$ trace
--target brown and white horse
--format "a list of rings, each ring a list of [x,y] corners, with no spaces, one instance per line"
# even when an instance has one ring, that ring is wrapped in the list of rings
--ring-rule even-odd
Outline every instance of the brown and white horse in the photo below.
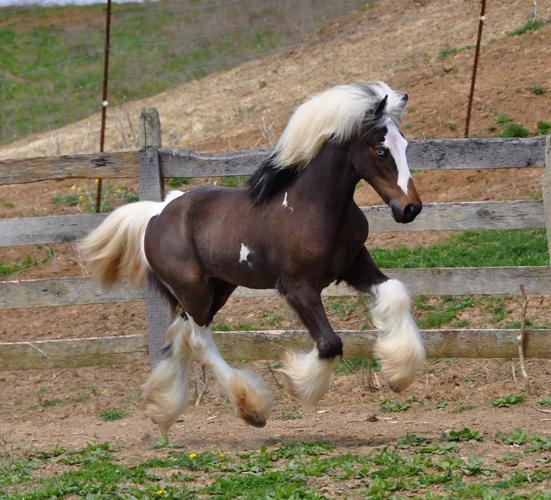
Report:
[[[343,355],[342,342],[329,323],[319,293],[333,281],[343,281],[361,292],[374,295],[373,320],[379,333],[375,351],[391,387],[398,392],[408,387],[424,362],[425,351],[410,311],[410,297],[401,282],[388,278],[378,269],[365,246],[369,224],[352,198],[358,181],[364,178],[390,207],[395,220],[400,223],[412,222],[423,207],[411,178],[406,157],[407,142],[398,130],[407,102],[407,95],[399,94],[381,82],[374,85],[360,84],[337,86],[309,99],[295,111],[272,154],[248,181],[248,188],[238,189],[204,185],[187,193],[171,192],[164,202],[139,202],[121,207],[83,241],[81,250],[91,272],[107,287],[116,283],[126,274],[137,286],[150,279],[168,299],[177,318],[167,331],[164,357],[143,386],[150,416],[165,434],[186,407],[188,400],[188,373],[191,355],[208,365],[229,396],[237,414],[249,424],[263,427],[271,411],[272,397],[259,376],[251,371],[236,370],[226,363],[217,350],[209,325],[238,285],[256,289],[276,288],[296,311],[316,344],[310,353],[288,352],[283,370],[289,392],[307,406],[315,404],[328,389],[331,373]]]

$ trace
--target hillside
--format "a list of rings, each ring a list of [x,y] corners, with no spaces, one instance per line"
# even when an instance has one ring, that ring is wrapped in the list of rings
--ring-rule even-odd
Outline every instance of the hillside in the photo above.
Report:
[[[382,80],[410,94],[410,113],[406,114],[404,131],[407,138],[439,137],[462,137],[478,25],[479,3],[465,0],[413,1],[386,0],[334,22],[304,39],[296,48],[254,60],[227,71],[218,72],[147,99],[131,102],[122,107],[108,110],[106,151],[136,148],[137,110],[142,107],[156,107],[160,112],[165,147],[188,147],[200,150],[218,151],[266,146],[276,140],[292,110],[309,95],[322,90],[335,83]],[[551,19],[551,5],[539,5],[539,30],[527,29],[534,17],[532,1],[516,0],[509,2],[488,2],[470,135],[491,136],[505,127],[497,121],[503,115],[535,133],[538,121],[547,121],[551,107],[551,92],[536,93],[530,89],[548,87],[551,80],[551,26],[541,19]],[[91,151],[98,146],[99,114],[47,134],[41,134],[0,148],[0,158],[37,156]]]

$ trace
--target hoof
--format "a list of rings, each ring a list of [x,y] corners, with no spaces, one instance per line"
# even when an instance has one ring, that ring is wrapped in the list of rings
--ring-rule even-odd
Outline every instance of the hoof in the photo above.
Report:
[[[402,392],[403,389],[399,388],[394,385],[389,381],[388,380],[388,384],[390,388],[393,392],[398,393]]]
[[[257,413],[255,412],[251,412],[251,414],[245,419],[247,423],[254,427],[259,428],[263,428],[266,424],[266,418],[259,417]]]
[[[225,388],[228,395],[237,415],[248,424],[257,427],[264,427],[270,415],[273,402],[271,391],[265,387],[260,376],[248,370],[234,372],[232,378]]]
[[[330,384],[330,380],[333,368],[338,364],[341,358],[340,355],[330,359],[320,359],[316,348],[308,353],[293,351],[286,351],[284,358],[284,368],[277,370],[284,375],[286,389],[289,395],[298,400],[306,407],[313,407],[324,395],[328,391]]]

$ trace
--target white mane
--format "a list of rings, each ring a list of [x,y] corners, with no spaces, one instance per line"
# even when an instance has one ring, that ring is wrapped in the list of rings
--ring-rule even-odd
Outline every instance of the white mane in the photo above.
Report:
[[[404,94],[396,92],[382,81],[372,85],[364,84],[356,84],[336,86],[319,94],[313,96],[298,108],[291,118],[275,148],[271,159],[274,166],[281,169],[289,167],[303,167],[313,159],[326,141],[330,139],[336,142],[345,142],[359,132],[362,126],[371,125],[378,128],[384,126],[384,121],[388,116],[398,127],[402,119],[407,99],[404,101]],[[373,113],[380,102],[387,95],[387,104],[382,115],[369,117],[369,112]]]

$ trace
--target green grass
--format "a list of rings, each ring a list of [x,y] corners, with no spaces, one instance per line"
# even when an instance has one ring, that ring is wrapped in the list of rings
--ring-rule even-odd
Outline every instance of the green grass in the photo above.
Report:
[[[100,419],[104,421],[113,421],[121,419],[130,414],[130,412],[116,409],[106,409],[96,416]]]
[[[110,110],[132,100],[151,96],[218,71],[226,70],[265,53],[295,45],[304,35],[357,8],[357,4],[341,5],[329,0],[312,0],[296,4],[260,1],[226,2],[216,4],[208,1],[161,0],[152,4],[148,2],[114,3],[112,7],[109,85],[108,101]],[[101,109],[105,36],[105,3],[89,5],[44,6],[29,4],[22,8],[4,7],[0,9],[0,135],[0,143],[56,128],[84,118]]]
[[[495,134],[494,133],[494,137],[510,138],[515,137],[526,138],[531,136],[531,133],[526,129],[520,125],[515,123],[511,123],[506,126],[503,132]]]
[[[524,401],[526,395],[524,394],[519,396],[515,395],[509,395],[504,397],[493,399],[491,401],[492,405],[497,408],[508,407],[514,404],[518,404]]]
[[[90,186],[85,185],[78,188],[74,185],[71,189],[72,193],[65,195],[57,195],[52,198],[52,203],[59,205],[73,206],[77,206],[87,213],[96,213],[97,183]],[[118,187],[113,182],[109,182],[102,186],[100,206],[100,212],[105,213],[111,212],[117,207],[123,204],[139,201],[138,191],[125,185]]]
[[[528,31],[532,32],[538,30],[546,24],[546,21],[542,20],[530,20],[524,25],[512,31],[507,31],[506,34],[507,37],[522,35]]]
[[[475,46],[468,45],[467,46],[460,48],[447,48],[440,51],[439,54],[438,59],[439,61],[451,55],[453,55],[459,53],[463,51],[472,49]]]
[[[551,124],[548,122],[542,121],[538,121],[537,124],[537,129],[535,133],[535,135],[546,135],[550,133]]]
[[[325,442],[285,442],[273,447],[263,446],[258,450],[232,455],[215,450],[199,452],[158,449],[154,458],[143,460],[128,459],[109,443],[90,444],[76,451],[70,451],[57,447],[50,451],[35,450],[26,457],[13,456],[6,452],[0,458],[0,488],[3,500],[32,500],[72,498],[133,498],[137,500],[215,498],[219,499],[268,500],[331,499],[334,490],[346,490],[347,497],[377,500],[410,498],[425,499],[441,498],[452,499],[551,499],[544,491],[549,491],[551,473],[545,460],[539,459],[530,464],[530,470],[525,471],[526,453],[542,458],[548,453],[551,442],[549,438],[531,435],[518,428],[495,446],[509,447],[514,444],[522,454],[518,457],[510,454],[492,461],[477,454],[476,443],[482,439],[479,434],[466,428],[458,432],[450,431],[439,440],[408,434],[364,454],[341,453]],[[518,469],[497,472],[496,463],[519,464]],[[64,465],[57,474],[44,474],[45,469],[51,469],[54,464]],[[539,490],[536,497],[532,492],[536,484]],[[320,490],[320,481],[327,486]]]
[[[49,249],[45,249],[45,252],[43,257],[36,259],[29,255],[21,261],[17,262],[13,264],[0,262],[0,277],[4,277],[16,274],[34,267],[46,263],[52,259],[54,255],[53,251]]]
[[[398,402],[394,402],[389,399],[383,399],[380,404],[380,411],[386,413],[395,413],[407,411],[411,406],[410,404],[403,405]]]
[[[504,114],[497,115],[496,122],[500,124],[506,123],[511,121],[511,119],[508,115]]]
[[[382,268],[424,268],[447,267],[483,267],[506,266],[544,266],[549,264],[546,233],[542,228],[530,230],[512,230],[466,231],[452,236],[438,244],[427,247],[401,248],[392,251],[381,249],[371,249],[370,252],[378,266]]]

